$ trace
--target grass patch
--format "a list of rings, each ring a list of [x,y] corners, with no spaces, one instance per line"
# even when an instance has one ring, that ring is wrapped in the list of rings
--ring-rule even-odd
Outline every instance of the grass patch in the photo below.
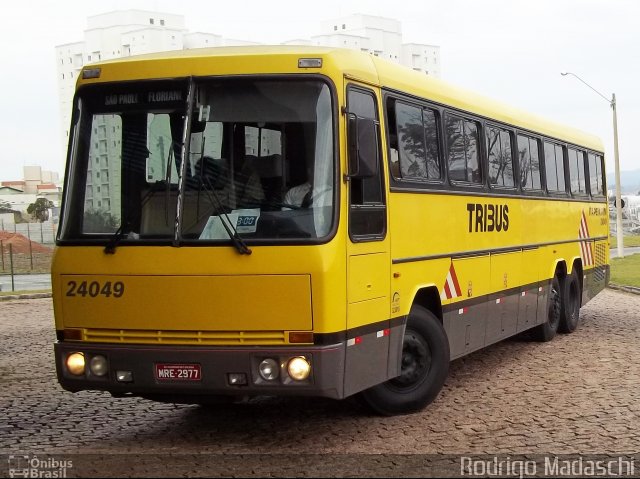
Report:
[[[625,247],[640,247],[640,235],[625,235],[623,239]],[[617,236],[613,235],[610,238],[611,248],[617,248]]]
[[[611,261],[611,282],[621,285],[640,287],[640,254],[626,256],[625,258],[613,258]]]
[[[41,289],[37,290],[27,290],[5,291],[7,290],[0,291],[0,297],[7,296],[19,295],[24,294],[47,293],[51,293],[52,289]]]

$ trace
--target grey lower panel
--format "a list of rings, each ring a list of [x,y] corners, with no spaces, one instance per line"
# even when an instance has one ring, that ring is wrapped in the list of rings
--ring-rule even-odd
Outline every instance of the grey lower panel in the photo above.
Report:
[[[547,302],[549,295],[550,284],[543,285],[533,284],[524,287],[511,290],[504,296],[493,294],[487,297],[485,301],[476,298],[476,303],[464,307],[465,301],[457,307],[452,304],[444,314],[444,326],[449,340],[451,355],[451,359],[455,359],[534,327],[547,321]]]
[[[459,308],[444,314],[444,327],[448,337],[449,341],[451,359],[455,359],[478,349],[484,347],[486,330],[488,305],[485,301],[483,303],[466,307]]]
[[[497,342],[511,336],[516,333],[517,327],[519,307],[519,297],[516,293],[512,295],[495,298],[489,300],[487,309],[488,314],[486,324],[485,345]]]
[[[542,324],[548,321],[548,300],[550,295],[551,287],[551,282],[545,285],[538,288],[537,305],[537,324]]]
[[[530,329],[538,324],[538,295],[539,291],[537,285],[529,288],[526,288],[520,293],[518,311],[517,332],[521,332]]]
[[[586,304],[589,301],[605,288],[609,281],[610,272],[609,265],[603,265],[601,266],[597,266],[592,269],[587,271],[584,276],[584,282],[582,294],[582,305]]]
[[[376,332],[372,332],[347,340],[346,353],[345,383],[344,390],[346,397],[388,380],[390,334],[392,330],[382,329]],[[403,328],[396,327],[392,329],[398,330]]]
[[[74,342],[59,342],[54,345],[58,379],[63,388],[70,391],[91,390],[103,390],[118,394],[149,395],[225,395],[232,396],[287,395],[321,396],[339,399],[344,398],[345,343],[326,346],[258,347],[245,348],[235,347],[196,347],[180,346],[114,345]],[[264,358],[273,358],[281,362],[300,354],[311,359],[312,369],[310,379],[298,383],[282,376],[273,382],[266,382],[257,375],[257,366]],[[89,373],[79,377],[72,376],[63,364],[67,355],[73,352],[82,352],[88,360],[95,355],[103,355],[108,359],[109,371],[105,377],[94,377]],[[198,364],[201,368],[201,381],[169,380],[157,380],[155,370],[156,364]],[[245,373],[248,384],[243,386],[229,385],[228,373]],[[124,383],[116,381],[116,374],[119,370],[132,372],[134,382]]]

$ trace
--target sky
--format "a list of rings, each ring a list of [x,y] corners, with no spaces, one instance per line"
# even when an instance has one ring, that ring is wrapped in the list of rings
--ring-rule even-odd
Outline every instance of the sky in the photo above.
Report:
[[[296,0],[237,0],[230,2],[215,0],[63,0],[31,0],[7,3],[3,8],[4,20],[0,35],[2,69],[0,94],[1,106],[0,127],[3,149],[0,165],[0,180],[22,180],[22,166],[35,165],[64,174],[64,162],[60,140],[60,117],[56,79],[55,46],[82,40],[89,16],[116,10],[143,9],[184,15],[187,29],[219,34],[224,37],[274,44],[319,34],[322,21],[357,13],[395,18],[401,22],[404,43],[422,43],[440,46],[442,79],[480,94],[599,136],[604,144],[608,172],[614,172],[614,142],[612,110],[608,101],[615,92],[617,104],[620,167],[621,171],[640,169],[640,152],[633,147],[640,134],[640,1],[636,0],[404,0],[322,0],[315,2]],[[577,75],[602,94],[603,98],[573,77],[559,75],[568,71]]]

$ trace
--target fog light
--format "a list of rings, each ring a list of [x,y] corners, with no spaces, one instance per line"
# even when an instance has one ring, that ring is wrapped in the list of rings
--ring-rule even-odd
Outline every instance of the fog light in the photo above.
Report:
[[[278,362],[273,359],[268,358],[262,361],[259,366],[259,373],[261,377],[265,380],[270,381],[277,379],[279,375],[279,366]]]
[[[128,383],[133,382],[133,376],[132,371],[116,371],[116,378],[118,382]]]
[[[297,381],[301,381],[306,379],[309,377],[311,368],[310,364],[305,357],[299,356],[291,359],[288,363],[288,370],[289,376],[293,379]]]
[[[101,377],[107,374],[108,368],[107,360],[104,356],[100,355],[96,355],[91,358],[90,363],[90,370],[92,374],[96,376]]]
[[[229,385],[236,386],[247,385],[247,378],[245,373],[228,373],[228,381]]]
[[[80,376],[84,374],[85,370],[85,358],[83,353],[75,352],[67,356],[66,362],[66,366],[69,373],[73,375]]]

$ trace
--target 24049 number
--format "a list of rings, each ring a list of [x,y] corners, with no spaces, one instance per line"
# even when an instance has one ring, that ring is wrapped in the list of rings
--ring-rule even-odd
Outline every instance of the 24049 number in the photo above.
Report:
[[[103,284],[96,281],[90,282],[84,281],[80,282],[72,281],[67,282],[67,288],[66,296],[71,297],[75,297],[79,296],[84,297],[88,296],[94,298],[100,296],[119,298],[123,296],[125,289],[124,283],[120,281],[114,282],[108,281]]]

